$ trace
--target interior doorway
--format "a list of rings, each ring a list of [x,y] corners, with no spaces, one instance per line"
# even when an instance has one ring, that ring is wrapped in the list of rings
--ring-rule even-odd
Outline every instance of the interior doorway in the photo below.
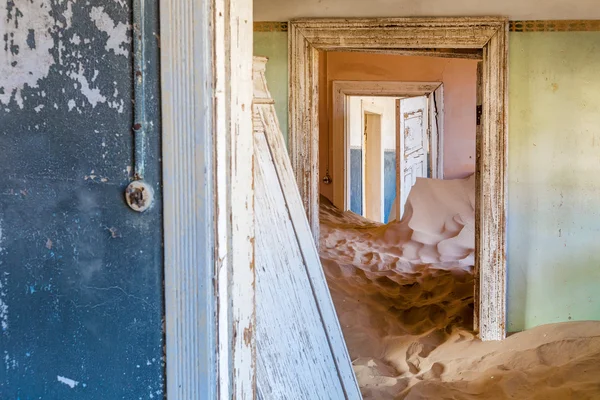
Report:
[[[318,20],[310,19],[290,21],[289,28],[290,75],[289,120],[289,150],[297,182],[315,239],[319,240],[319,115],[321,111],[314,101],[315,94],[320,90],[320,51],[333,52],[338,51],[384,53],[407,55],[435,55],[446,57],[481,59],[481,130],[477,137],[474,212],[475,227],[474,298],[474,328],[485,341],[505,338],[506,289],[505,250],[506,217],[505,212],[507,146],[507,20],[503,18],[448,18],[441,20],[422,18],[351,19]],[[345,201],[344,187],[336,177],[344,176],[343,172],[333,178],[334,202],[341,194],[341,202]],[[344,157],[345,146],[332,146],[334,156]],[[326,181],[332,183],[331,177],[325,175]]]
[[[385,107],[385,101],[381,102],[365,97],[351,97],[349,101],[349,108],[346,120],[348,124],[346,131],[349,136],[347,140],[349,146],[347,150],[350,183],[346,188],[350,201],[350,211],[374,221],[385,222],[384,199],[385,199],[384,164],[383,152],[385,140],[394,136],[393,129],[390,133],[390,118],[393,123],[393,116],[389,107]]]
[[[370,220],[385,223],[401,218],[408,194],[418,177],[443,179],[443,83],[347,81],[334,81],[333,146],[344,146],[344,154],[334,151],[333,164],[334,174],[340,176],[340,165],[344,168],[344,178],[335,183],[333,201],[334,205],[343,211],[349,210]],[[343,196],[338,195],[343,190]]]
[[[321,92],[319,109],[328,113],[319,115],[321,161],[330,161],[321,155],[328,152],[326,144],[333,133],[327,122],[333,120],[335,131],[343,135],[334,140],[334,152],[343,143],[347,146],[341,153],[349,180],[346,184],[339,173],[340,158],[329,164],[333,171],[331,184],[320,185],[320,257],[350,356],[358,370],[373,364],[389,362],[397,367],[388,375],[417,377],[424,373],[418,366],[428,362],[425,353],[407,362],[413,366],[405,371],[392,348],[408,348],[432,334],[446,342],[448,332],[459,330],[472,333],[474,308],[474,259],[475,247],[474,220],[477,81],[478,60],[349,52],[321,52],[320,59],[326,65],[325,72],[320,72],[320,83],[327,82],[327,92]],[[331,187],[337,183],[345,186],[349,211],[331,205]],[[437,128],[442,115],[445,123],[444,135],[439,134]],[[445,179],[438,179],[438,165],[440,172],[447,168]],[[329,106],[334,98],[344,105]],[[446,155],[446,163],[439,162],[438,155]],[[442,139],[450,145],[440,148]],[[332,109],[343,111],[334,116]],[[424,83],[418,80],[440,80]],[[445,111],[437,105],[446,104]]]

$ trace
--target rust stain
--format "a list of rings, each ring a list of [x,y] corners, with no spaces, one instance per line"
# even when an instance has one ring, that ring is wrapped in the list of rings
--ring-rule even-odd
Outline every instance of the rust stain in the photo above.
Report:
[[[252,250],[252,256],[250,264],[250,270],[254,272],[255,268],[255,250],[254,252],[255,246],[255,237],[250,237],[249,240]],[[254,287],[254,284],[253,285]]]
[[[112,238],[116,238],[121,237],[120,233],[118,231],[115,227],[110,227],[112,228],[108,228],[108,230],[110,233]]]
[[[127,195],[131,204],[133,204],[140,208],[144,207],[146,202],[146,200],[144,194],[144,188],[133,188],[129,190],[128,189]]]
[[[253,326],[252,321],[249,326],[244,329],[243,339],[246,346],[250,347],[252,343],[253,333]]]
[[[559,89],[559,85],[556,83],[552,83],[551,86],[552,92],[554,93]]]

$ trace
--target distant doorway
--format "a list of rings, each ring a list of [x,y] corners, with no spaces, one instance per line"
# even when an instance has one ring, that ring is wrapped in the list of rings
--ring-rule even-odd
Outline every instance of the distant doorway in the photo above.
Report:
[[[443,162],[441,149],[443,145],[443,85],[439,83],[348,81],[334,81],[333,147],[344,151],[334,151],[333,158],[334,174],[345,178],[334,182],[333,203],[342,210],[348,210],[371,220],[384,223],[400,218],[409,192],[418,177],[443,178]]]

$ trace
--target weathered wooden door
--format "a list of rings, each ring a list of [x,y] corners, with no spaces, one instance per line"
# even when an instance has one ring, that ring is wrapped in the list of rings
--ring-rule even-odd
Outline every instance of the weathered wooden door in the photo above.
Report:
[[[146,1],[144,9],[134,1],[99,0],[91,2],[32,0],[5,2],[0,13],[0,36],[4,41],[0,64],[0,269],[0,399],[55,399],[68,400],[164,398],[162,205],[161,198],[159,77],[158,70],[158,1]],[[133,212],[125,202],[125,188],[138,172],[154,189],[154,205],[143,213]],[[134,129],[145,132],[144,151],[134,160]],[[134,86],[134,43],[147,45],[139,54],[146,62],[136,68],[138,77]],[[146,170],[136,169],[135,164],[143,163]],[[133,24],[134,13],[140,20]]]
[[[255,151],[254,177],[255,185],[256,329],[257,371],[257,398],[267,400],[357,400],[361,397],[325,278],[282,135],[276,117],[272,99],[267,89],[264,74],[266,59],[255,57],[254,139]]]
[[[426,96],[408,98],[400,100],[399,113],[399,135],[398,142],[401,143],[401,152],[399,173],[400,183],[399,188],[400,192],[399,201],[400,217],[403,212],[405,202],[412,187],[418,177],[428,177],[429,130],[428,125],[428,100]]]

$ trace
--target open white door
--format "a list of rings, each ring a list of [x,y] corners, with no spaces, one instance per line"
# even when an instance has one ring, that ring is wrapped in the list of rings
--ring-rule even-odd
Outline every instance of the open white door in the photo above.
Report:
[[[267,400],[290,399],[357,400],[361,396],[323,271],[289,158],[277,120],[272,99],[266,86],[264,75],[266,59],[255,57],[254,84],[254,132],[255,236],[256,306],[257,398]]]
[[[397,186],[396,203],[390,213],[389,220],[400,219],[403,214],[404,206],[410,190],[416,181],[416,177],[428,177],[428,160],[430,149],[430,140],[428,110],[428,96],[420,96],[398,100],[398,110],[397,138],[399,159],[397,170]]]

